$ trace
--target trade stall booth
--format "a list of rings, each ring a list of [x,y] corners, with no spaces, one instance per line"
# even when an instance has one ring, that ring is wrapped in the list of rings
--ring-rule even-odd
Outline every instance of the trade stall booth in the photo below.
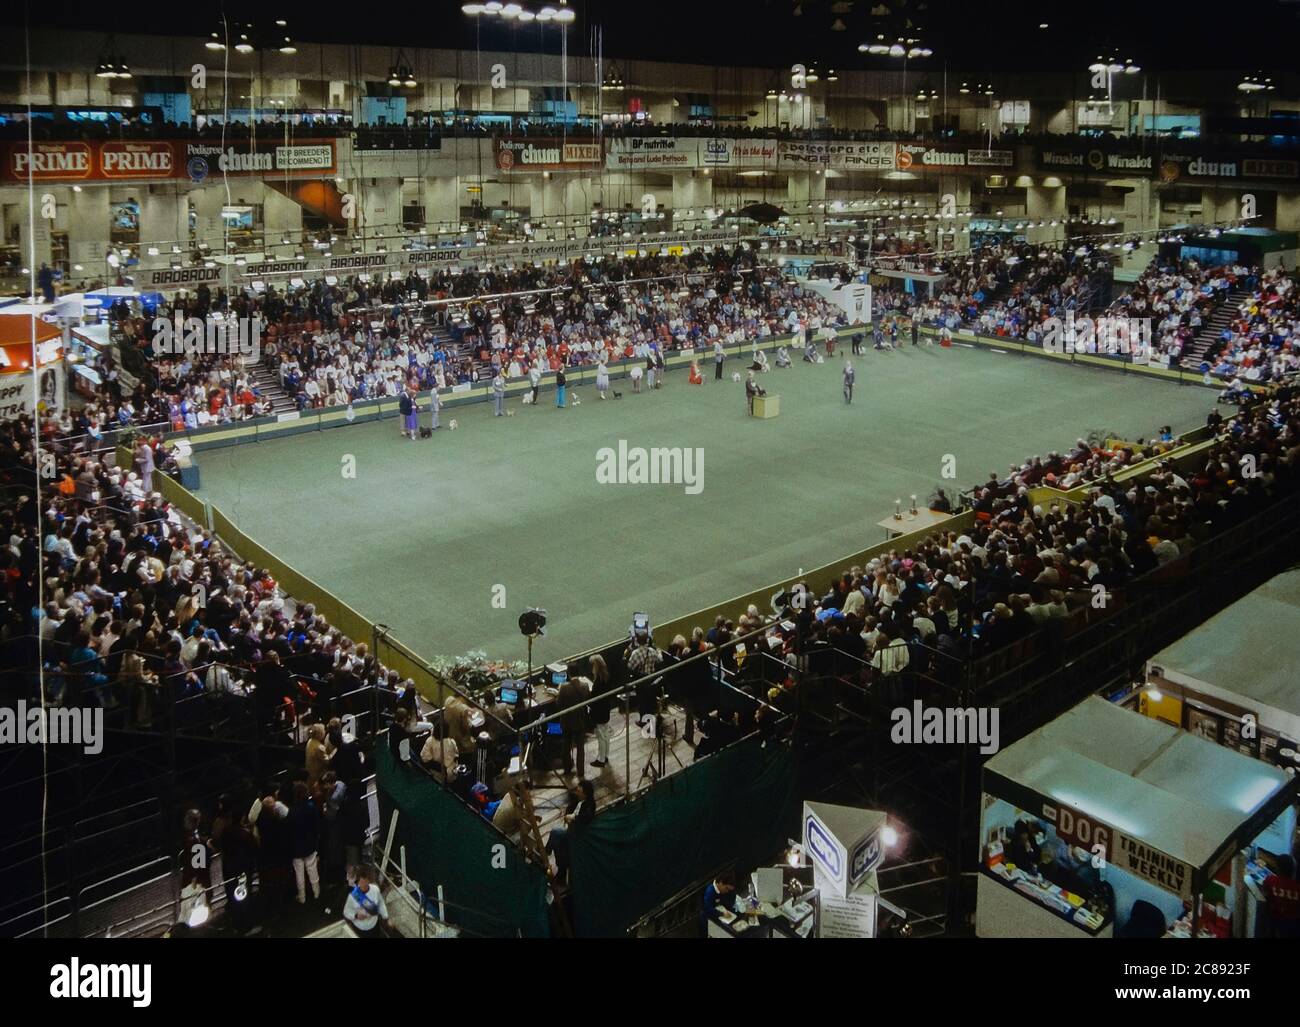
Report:
[[[42,413],[46,414],[63,408],[65,401],[65,370],[62,355],[63,333],[58,327],[30,314],[20,315],[0,313],[0,419],[10,420],[24,414],[31,415],[39,402]],[[37,375],[32,374],[32,349],[33,331],[35,331]]]
[[[1144,685],[1136,694],[1136,709],[1146,716],[1183,729],[1218,744],[1281,767],[1300,768],[1300,680],[1295,673],[1300,660],[1300,571],[1289,571],[1275,577],[1153,657],[1147,664]]]
[[[1259,933],[1259,904],[1255,890],[1273,856],[1289,852],[1295,829],[1294,805],[1300,778],[1153,719],[1138,717],[1101,698],[1094,696],[996,755],[984,767],[976,923],[979,937],[1244,937]]]

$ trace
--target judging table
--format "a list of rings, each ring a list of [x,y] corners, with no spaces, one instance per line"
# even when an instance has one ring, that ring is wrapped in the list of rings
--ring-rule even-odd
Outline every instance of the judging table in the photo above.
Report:
[[[906,534],[932,528],[953,516],[952,514],[930,509],[920,509],[915,514],[904,511],[900,519],[890,515],[876,523],[886,531],[886,540]]]

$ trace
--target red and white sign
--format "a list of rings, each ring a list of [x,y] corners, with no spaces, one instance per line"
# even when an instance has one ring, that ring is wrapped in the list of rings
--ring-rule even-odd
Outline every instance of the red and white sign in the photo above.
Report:
[[[240,175],[270,174],[309,177],[331,175],[335,168],[335,148],[333,140],[303,140],[287,146],[269,140],[254,147],[246,140],[223,147],[217,142],[162,140],[135,141],[110,140],[96,141],[35,142],[29,147],[26,141],[0,143],[0,182],[23,183],[29,181],[58,182],[191,179],[198,182],[221,174]]]
[[[91,144],[83,142],[33,143],[29,151],[27,142],[8,144],[4,165],[5,177],[11,181],[26,181],[30,178],[38,181],[77,180],[91,178],[95,171],[94,153]]]
[[[1089,852],[1102,855],[1107,860],[1111,859],[1112,829],[1103,823],[1091,819],[1086,815],[1068,806],[1057,805],[1056,832],[1058,837]],[[1099,854],[1096,849],[1097,844],[1103,847]]]
[[[175,168],[173,145],[167,142],[137,142],[111,141],[102,143],[99,148],[99,170],[102,177],[108,179],[139,178],[170,178]]]

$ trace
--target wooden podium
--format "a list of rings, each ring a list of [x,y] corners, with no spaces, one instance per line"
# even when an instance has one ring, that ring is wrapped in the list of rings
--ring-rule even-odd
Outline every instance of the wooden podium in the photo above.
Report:
[[[767,419],[778,417],[780,413],[780,395],[754,396],[753,417]]]

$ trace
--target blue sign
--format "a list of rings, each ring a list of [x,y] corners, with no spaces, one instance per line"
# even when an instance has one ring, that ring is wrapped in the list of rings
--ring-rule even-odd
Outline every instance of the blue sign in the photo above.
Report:
[[[850,858],[850,884],[856,885],[882,862],[883,856],[883,847],[880,840],[880,833],[877,831],[858,844]]]
[[[207,160],[202,157],[192,157],[187,164],[187,171],[191,179],[196,183],[200,183],[204,181],[208,175],[209,171],[209,166]]]
[[[844,877],[844,868],[839,847],[835,839],[827,832],[816,818],[810,814],[806,817],[805,830],[809,852],[834,881],[842,881]]]

